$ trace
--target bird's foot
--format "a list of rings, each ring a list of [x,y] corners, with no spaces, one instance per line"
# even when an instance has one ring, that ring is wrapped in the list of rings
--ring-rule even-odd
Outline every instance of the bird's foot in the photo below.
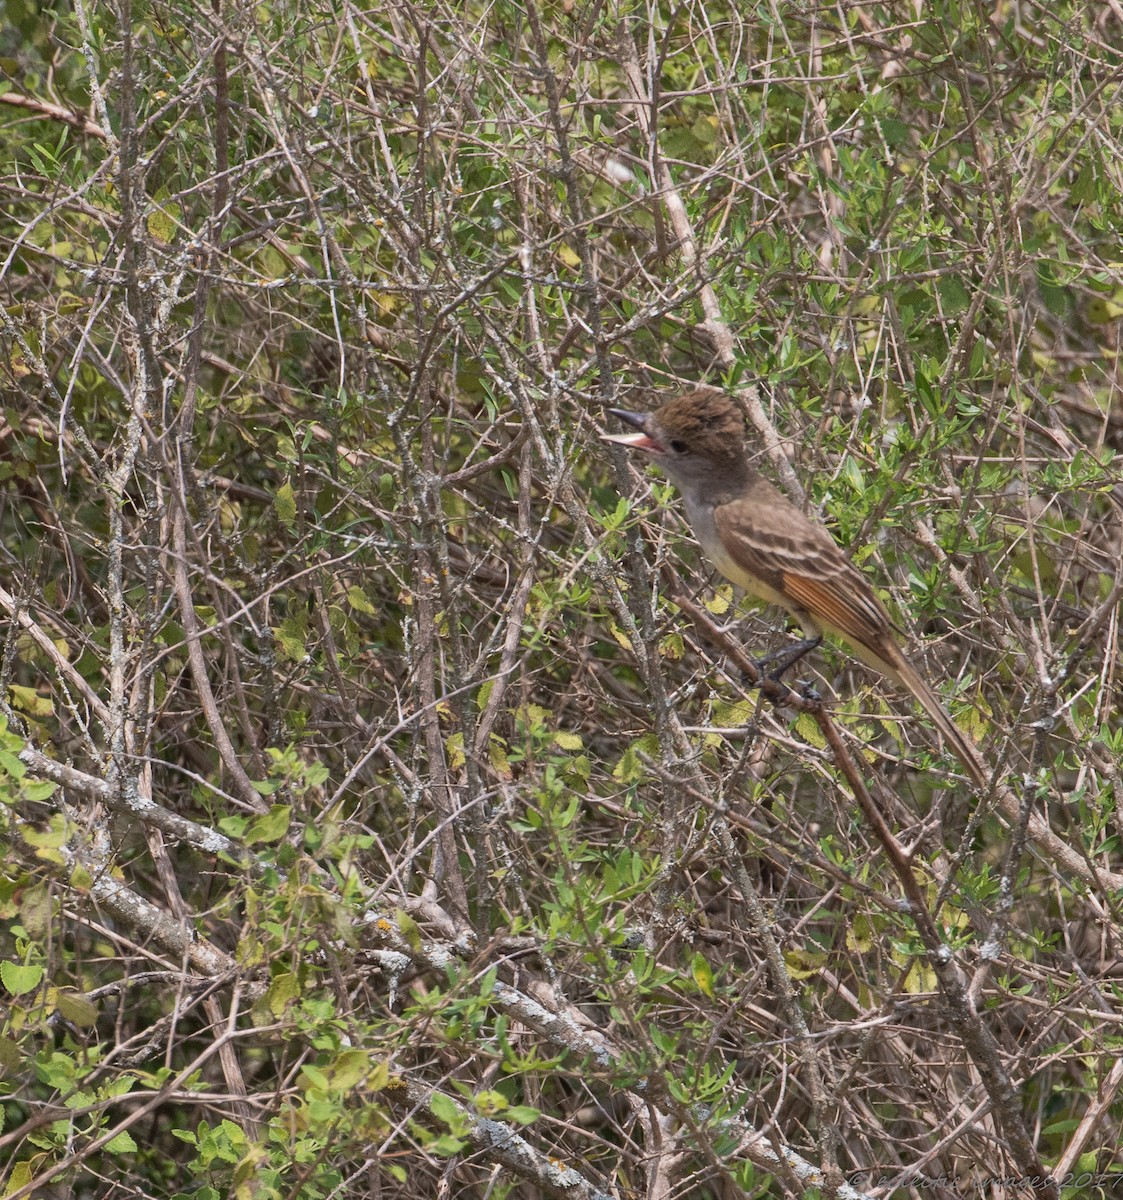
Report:
[[[818,704],[822,703],[822,697],[810,680],[796,680],[795,689],[806,700],[813,703]]]
[[[756,665],[762,676],[777,682],[781,681],[783,675],[806,655],[818,647],[822,640],[821,635],[811,638],[805,638],[800,641],[771,652],[756,660]]]

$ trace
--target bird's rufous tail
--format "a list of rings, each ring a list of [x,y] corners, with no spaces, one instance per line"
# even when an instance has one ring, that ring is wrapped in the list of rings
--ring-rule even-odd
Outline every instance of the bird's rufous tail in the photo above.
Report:
[[[987,787],[990,781],[989,773],[970,739],[956,724],[938,696],[927,682],[899,650],[892,665],[896,676],[909,691],[931,719],[976,786],[981,789]]]

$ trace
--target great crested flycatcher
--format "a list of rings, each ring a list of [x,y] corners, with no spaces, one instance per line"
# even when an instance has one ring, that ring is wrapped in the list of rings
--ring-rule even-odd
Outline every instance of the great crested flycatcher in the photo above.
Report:
[[[706,555],[728,579],[752,595],[782,607],[797,619],[810,639],[827,632],[847,640],[864,662],[906,688],[923,708],[979,788],[987,786],[988,775],[969,739],[956,725],[937,695],[906,657],[897,642],[891,617],[863,575],[850,563],[827,529],[807,516],[749,464],[745,453],[743,419],[730,397],[714,388],[701,388],[670,400],[650,414],[613,409],[609,412],[640,431],[632,434],[603,435],[604,439],[646,452],[682,493],[688,520]]]

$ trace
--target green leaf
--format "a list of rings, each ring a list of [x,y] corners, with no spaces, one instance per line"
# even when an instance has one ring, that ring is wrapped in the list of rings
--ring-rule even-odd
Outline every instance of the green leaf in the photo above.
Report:
[[[30,936],[34,938],[43,938],[49,931],[52,923],[53,907],[49,888],[43,883],[26,889],[21,898],[19,908],[21,921]]]
[[[942,275],[937,284],[945,315],[955,315],[969,308],[971,298],[970,294],[956,274]]]
[[[294,662],[301,662],[306,655],[307,613],[298,610],[293,612],[277,627],[273,627],[272,631],[284,656]]]
[[[0,981],[9,994],[15,996],[22,995],[32,991],[38,987],[44,975],[44,968],[39,965],[22,965],[9,961],[2,961],[0,965]]]
[[[520,1125],[530,1125],[540,1117],[539,1109],[524,1105],[513,1105],[506,1109],[504,1116]]]
[[[435,1154],[446,1157],[452,1157],[461,1153],[467,1144],[463,1139],[450,1135],[442,1135],[426,1145],[426,1149]]]
[[[1073,205],[1094,202],[1097,198],[1096,177],[1095,166],[1090,162],[1086,162],[1080,170],[1069,192],[1069,200]]]
[[[251,846],[255,844],[276,842],[283,838],[288,831],[291,820],[291,807],[286,805],[272,805],[268,813],[254,818],[247,828],[244,840],[246,845]]]
[[[9,777],[21,780],[26,773],[26,768],[16,755],[0,747],[0,767]]]
[[[814,715],[803,711],[797,718],[795,726],[801,737],[810,744],[820,749],[826,748],[826,739]]]
[[[842,462],[840,474],[847,482],[854,492],[860,496],[866,493],[866,481],[860,465],[853,456],[847,455]]]
[[[76,1026],[83,1028],[92,1028],[96,1025],[98,1013],[97,1005],[85,996],[79,993],[70,991],[59,991],[55,998],[56,1006],[61,1016]]]
[[[311,1064],[306,1064],[301,1068],[300,1081],[306,1090],[326,1093],[330,1087],[329,1081],[325,1074],[318,1068]]]
[[[299,998],[301,991],[300,981],[296,972],[285,972],[272,980],[266,992],[266,999],[270,1012],[275,1019],[280,1019],[289,1005]]]
[[[352,1091],[364,1080],[370,1069],[370,1060],[367,1052],[359,1049],[349,1049],[340,1054],[330,1068],[330,1075],[333,1088],[340,1091]]]
[[[743,727],[751,720],[755,706],[751,700],[739,700],[733,701],[717,700],[713,703],[712,712],[712,724],[721,727]]]
[[[913,131],[912,125],[890,117],[880,117],[878,121],[882,134],[888,146],[894,149],[906,144]]]
[[[23,1057],[18,1043],[6,1035],[0,1035],[0,1066],[5,1072],[12,1073],[16,1072],[21,1065]],[[4,1110],[0,1108],[0,1121]]]
[[[395,911],[395,918],[400,932],[412,949],[419,950],[422,943],[422,935],[421,930],[416,921],[405,911],[400,909]]]
[[[463,1129],[465,1124],[465,1116],[460,1107],[452,1098],[441,1092],[433,1091],[430,1101],[430,1110],[434,1116],[454,1132]]]
[[[352,608],[367,615],[377,616],[378,611],[360,587],[351,585],[347,592],[347,600]]]
[[[127,1130],[123,1130],[113,1138],[106,1145],[106,1150],[112,1153],[135,1153],[138,1148],[136,1143],[130,1134]]]
[[[22,794],[25,799],[32,802],[41,802],[47,800],[56,792],[58,785],[51,781],[43,780],[25,782],[22,788]]]

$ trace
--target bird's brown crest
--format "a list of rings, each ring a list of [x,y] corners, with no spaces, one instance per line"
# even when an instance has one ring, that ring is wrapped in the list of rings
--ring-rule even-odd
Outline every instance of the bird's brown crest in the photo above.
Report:
[[[725,393],[713,388],[699,388],[665,402],[657,409],[655,414],[662,428],[679,436],[695,439],[717,434],[724,439],[735,438],[739,441],[743,436],[743,420],[735,404]]]
[[[732,400],[723,392],[713,388],[703,387],[667,401],[654,414],[655,421],[667,438],[681,439],[693,449],[707,454],[719,460],[727,458],[743,459],[744,453],[744,427],[742,415]]]

